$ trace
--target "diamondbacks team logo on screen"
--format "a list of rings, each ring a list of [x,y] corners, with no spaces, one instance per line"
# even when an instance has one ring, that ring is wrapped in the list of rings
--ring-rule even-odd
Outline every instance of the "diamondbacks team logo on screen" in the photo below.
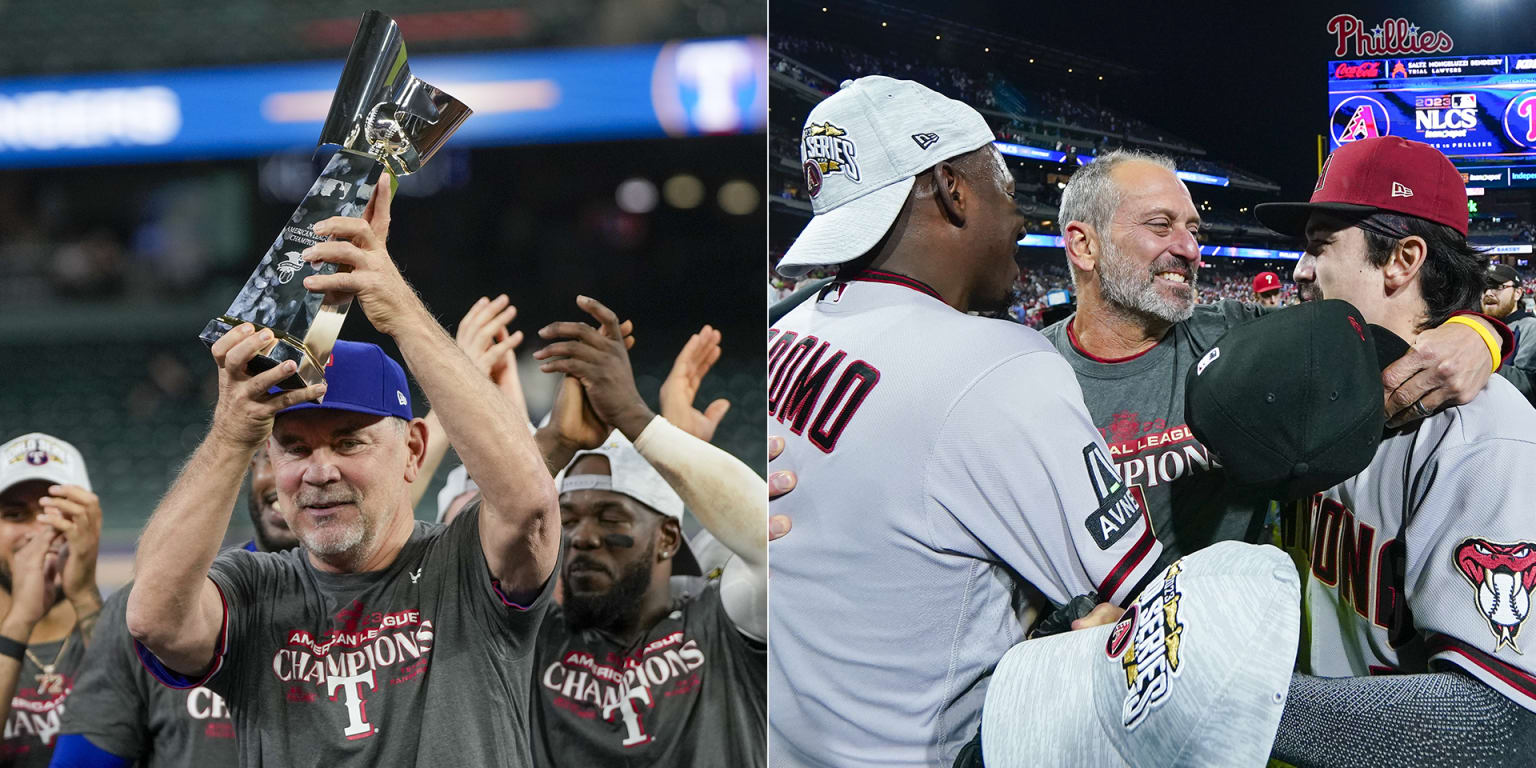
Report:
[[[1503,544],[1479,538],[1467,538],[1454,551],[1455,566],[1475,589],[1475,603],[1496,639],[1494,653],[1507,646],[1518,654],[1522,653],[1517,644],[1518,635],[1530,611],[1532,586],[1536,586],[1536,543],[1522,542]]]
[[[839,174],[856,183],[860,181],[860,174],[856,159],[857,151],[855,143],[849,138],[846,130],[829,122],[808,124],[804,131],[802,149],[806,166],[808,187],[818,192],[825,176]],[[817,172],[816,180],[812,180],[812,164]]]
[[[1390,135],[1391,129],[1389,113],[1381,102],[1369,96],[1352,96],[1343,100],[1334,109],[1331,121],[1331,131],[1335,144],[1340,145],[1364,139]]]

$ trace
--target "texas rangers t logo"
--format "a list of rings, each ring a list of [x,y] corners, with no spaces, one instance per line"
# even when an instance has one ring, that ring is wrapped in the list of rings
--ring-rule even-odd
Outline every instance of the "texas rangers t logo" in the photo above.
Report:
[[[1516,638],[1530,610],[1531,601],[1530,590],[1536,583],[1536,544],[1525,542],[1502,544],[1478,538],[1467,538],[1454,551],[1455,564],[1476,590],[1476,604],[1496,639],[1495,654],[1506,645],[1521,654]]]

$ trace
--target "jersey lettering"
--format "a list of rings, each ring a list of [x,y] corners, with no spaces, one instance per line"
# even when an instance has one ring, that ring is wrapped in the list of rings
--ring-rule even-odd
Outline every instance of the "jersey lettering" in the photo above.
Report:
[[[1391,539],[1377,545],[1377,529],[1356,519],[1352,511],[1337,500],[1318,494],[1309,501],[1287,506],[1281,517],[1281,546],[1307,553],[1310,570],[1318,581],[1334,589],[1341,606],[1352,608],[1357,615],[1386,630],[1390,647],[1398,650],[1417,635],[1405,596],[1406,552],[1401,540]]]
[[[863,359],[846,362],[849,354],[812,335],[800,337],[794,332],[785,332],[775,338],[769,349],[769,380],[768,415],[786,424],[795,435],[805,434],[808,424],[811,429],[806,438],[822,452],[831,453],[842,433],[881,377],[879,371]]]

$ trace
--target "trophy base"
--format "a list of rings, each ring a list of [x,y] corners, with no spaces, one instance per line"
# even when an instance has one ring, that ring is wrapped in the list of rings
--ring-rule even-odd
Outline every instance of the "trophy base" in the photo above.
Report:
[[[254,375],[269,370],[286,361],[293,361],[299,366],[295,373],[278,383],[278,389],[293,390],[320,383],[324,380],[323,363],[316,360],[304,343],[280,331],[273,330],[274,339],[247,364],[247,374]],[[220,338],[239,324],[251,322],[227,316],[221,316],[209,321],[198,337],[210,347]],[[259,330],[265,326],[253,323]]]

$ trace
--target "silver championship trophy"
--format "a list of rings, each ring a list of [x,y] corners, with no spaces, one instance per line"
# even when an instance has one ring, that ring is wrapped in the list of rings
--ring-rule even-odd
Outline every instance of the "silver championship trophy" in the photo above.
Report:
[[[463,103],[410,74],[404,42],[395,22],[377,10],[365,12],[347,58],[318,143],[340,145],[225,314],[210,321],[199,336],[208,345],[244,321],[274,331],[274,339],[247,367],[253,375],[292,359],[298,366],[296,373],[279,384],[283,389],[295,389],[321,382],[325,364],[352,301],[351,297],[315,294],[302,287],[305,276],[337,272],[337,265],[325,263],[312,265],[301,259],[301,251],[324,240],[313,232],[312,225],[334,216],[361,217],[383,171],[395,176],[417,172],[472,112]]]

